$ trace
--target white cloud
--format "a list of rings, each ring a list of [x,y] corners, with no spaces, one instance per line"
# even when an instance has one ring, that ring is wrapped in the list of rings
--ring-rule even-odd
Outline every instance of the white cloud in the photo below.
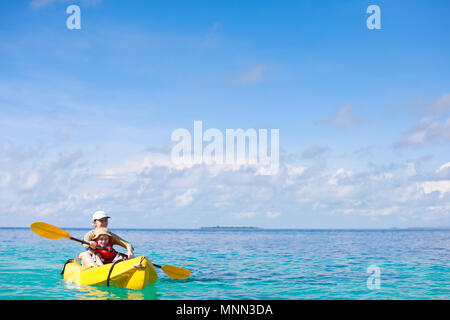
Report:
[[[422,186],[425,193],[428,194],[436,191],[440,193],[440,197],[443,197],[445,193],[450,192],[450,180],[445,180],[447,181],[428,181],[423,183]]]
[[[336,114],[329,119],[321,122],[335,127],[348,128],[353,127],[359,125],[363,123],[363,120],[356,117],[353,113],[353,105],[348,104],[343,106],[338,110]]]
[[[285,163],[285,167],[287,170],[287,174],[285,175],[284,184],[286,186],[295,184],[298,179],[301,178],[307,168],[304,166],[297,166],[286,164]]]
[[[278,218],[281,214],[282,213],[274,211],[270,211],[266,213],[266,217],[270,219],[274,219]]]
[[[256,216],[256,212],[237,212],[232,214],[233,218],[238,219],[247,219],[254,218]]]
[[[410,162],[406,164],[406,167],[405,172],[406,176],[411,177],[416,175],[417,173],[415,166],[416,165],[412,162]]]
[[[399,209],[399,207],[395,206],[391,207],[373,208],[357,208],[359,209],[354,208],[338,209],[333,210],[334,215],[335,214],[340,214],[349,215],[353,214],[372,217],[377,217],[388,216],[396,213]]]
[[[431,178],[435,178],[432,180],[426,181],[421,184],[422,189],[425,194],[430,194],[434,192],[438,192],[440,198],[444,198],[445,194],[450,192],[450,180],[446,179],[442,179],[442,177],[446,177],[450,167],[450,161],[440,166],[436,171],[436,175],[430,175]]]
[[[8,172],[0,172],[0,188],[4,188],[8,187],[11,181],[11,174]]]
[[[414,99],[413,104],[410,108],[417,114],[421,114],[425,116],[442,114],[450,110],[450,93],[445,93],[433,99],[426,100],[419,98]]]
[[[328,181],[328,183],[332,185],[336,185],[340,183],[339,182],[345,179],[350,178],[354,175],[352,171],[345,170],[344,168],[340,168],[332,175]]]
[[[194,197],[193,197],[198,191],[199,190],[193,188],[188,190],[182,194],[175,197],[175,201],[177,206],[180,207],[185,207],[189,205],[194,201]]]
[[[30,2],[30,6],[33,8],[41,8],[52,4],[56,1],[54,0],[34,0]]]
[[[428,108],[430,108],[433,112],[438,113],[442,113],[448,111],[450,111],[450,93],[446,93],[433,100],[428,103]]]
[[[443,142],[447,143],[450,142],[450,117],[443,121],[433,117],[428,117],[422,119],[419,124],[410,129],[408,133],[398,142],[393,145],[398,148],[419,147],[424,147],[438,143]]]
[[[28,190],[34,188],[38,182],[39,180],[39,176],[37,172],[35,171],[30,172],[32,173],[27,174],[27,175],[23,184],[22,185],[22,189]]]
[[[446,171],[450,167],[450,163],[445,163],[437,170],[427,175],[419,175],[413,162],[409,161],[395,166],[358,169],[323,167],[318,168],[284,162],[280,163],[279,174],[272,176],[256,175],[258,168],[251,166],[230,169],[224,166],[202,164],[182,167],[176,167],[171,163],[169,155],[161,153],[148,154],[144,156],[131,155],[115,161],[110,156],[108,162],[88,152],[57,152],[51,149],[33,149],[26,152],[11,142],[2,152],[0,180],[0,213],[11,214],[57,216],[87,212],[99,207],[117,212],[134,212],[137,220],[150,212],[159,212],[161,216],[169,215],[188,210],[195,217],[195,212],[206,211],[217,217],[229,217],[235,219],[274,219],[288,225],[292,216],[280,214],[285,210],[297,210],[311,215],[309,219],[314,219],[315,212],[370,217],[387,217],[395,216],[421,219],[427,217],[438,218],[446,213],[435,209],[447,206],[450,188],[450,180],[419,180],[421,176],[436,177],[437,173]]]
[[[450,162],[448,162],[444,164],[437,170],[437,173],[439,173],[443,172],[447,170],[447,168],[450,168]]]
[[[263,76],[267,69],[267,66],[266,66],[262,64],[258,64],[251,67],[245,71],[238,74],[232,77],[233,81],[235,81],[241,84],[251,84],[260,82],[262,80]]]
[[[450,110],[450,93],[445,93],[436,98],[424,101],[416,102],[417,106],[411,108],[416,109],[414,114],[423,116],[419,123],[410,129],[401,140],[394,144],[394,146],[399,148],[418,147],[423,147],[442,142],[446,143],[450,142],[450,118],[445,119],[444,115]]]
[[[222,25],[223,24],[219,22],[215,22],[210,28],[204,38],[200,45],[203,48],[207,48],[209,49],[216,48],[219,42],[218,36],[217,34],[220,29],[221,29]]]
[[[313,159],[319,156],[324,154],[329,148],[327,147],[311,146],[303,151],[301,155],[303,159]]]
[[[74,2],[71,0],[32,0],[29,5],[34,9],[38,9],[53,5],[53,4],[58,3],[68,4]],[[102,0],[81,0],[81,4],[84,6],[98,5]]]

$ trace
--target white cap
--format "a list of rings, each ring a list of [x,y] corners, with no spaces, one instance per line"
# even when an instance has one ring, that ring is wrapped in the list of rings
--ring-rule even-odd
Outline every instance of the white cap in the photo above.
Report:
[[[111,218],[109,215],[108,217],[104,211],[96,211],[95,213],[94,211],[93,217],[93,221],[98,220],[104,218]]]

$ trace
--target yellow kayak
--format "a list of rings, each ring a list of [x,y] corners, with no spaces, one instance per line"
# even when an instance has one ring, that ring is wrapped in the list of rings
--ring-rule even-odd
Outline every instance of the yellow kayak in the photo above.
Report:
[[[136,258],[95,267],[82,267],[76,259],[71,259],[67,261],[62,272],[65,280],[71,282],[82,285],[109,286],[113,286],[121,288],[136,289],[142,289],[149,285],[154,284],[158,278],[156,271],[151,262],[145,256],[141,256]]]

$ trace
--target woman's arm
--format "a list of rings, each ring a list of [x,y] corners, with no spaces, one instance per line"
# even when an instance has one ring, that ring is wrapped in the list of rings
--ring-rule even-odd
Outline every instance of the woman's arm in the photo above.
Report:
[[[131,244],[125,241],[117,236],[113,234],[112,241],[113,246],[115,244],[119,245],[127,249],[127,252],[128,258],[133,258],[134,256],[134,252],[133,254],[134,249]]]
[[[123,247],[129,249],[126,246],[127,244],[131,246],[131,250],[134,251],[134,247],[127,241],[122,238],[118,235],[114,233],[111,232],[112,236],[118,239],[115,240],[123,243],[121,244],[118,243],[115,243],[122,246]],[[125,245],[122,245],[122,244],[124,244]]]

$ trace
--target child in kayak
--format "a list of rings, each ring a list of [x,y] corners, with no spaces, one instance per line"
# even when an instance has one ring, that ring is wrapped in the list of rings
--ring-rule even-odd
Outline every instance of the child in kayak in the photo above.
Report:
[[[92,253],[89,249],[94,249],[98,244],[94,241],[94,235],[96,231],[101,228],[107,228],[109,216],[103,211],[96,211],[93,215],[93,224],[95,229],[90,231],[86,233],[83,240],[91,245],[82,244],[88,250],[79,254],[78,258],[82,261],[82,266],[96,266],[96,264],[92,257]],[[109,232],[113,239],[114,244],[117,244],[127,249],[127,255],[129,259],[134,257],[133,253],[134,249],[131,244],[124,240],[116,234]]]
[[[90,257],[96,266],[100,265],[112,263],[124,259],[123,256],[118,254],[113,248],[114,244],[122,245],[121,241],[116,241],[119,240],[109,232],[107,228],[99,228],[94,231],[93,239],[97,247],[94,249],[90,248],[89,251]],[[105,248],[101,250],[99,247]]]

